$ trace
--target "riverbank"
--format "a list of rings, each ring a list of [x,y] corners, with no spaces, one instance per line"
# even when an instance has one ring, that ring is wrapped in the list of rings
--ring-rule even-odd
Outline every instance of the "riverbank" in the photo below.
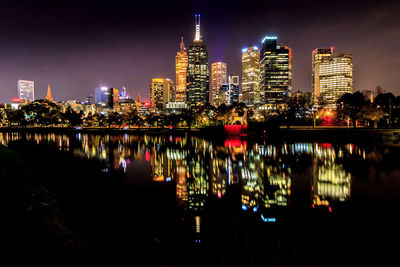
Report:
[[[76,266],[82,263],[88,264],[88,253],[86,240],[66,224],[59,200],[55,193],[46,186],[38,172],[26,163],[26,159],[14,150],[0,145],[0,219],[0,266],[19,266],[28,265],[51,266]]]
[[[313,128],[309,126],[292,126],[289,128],[281,126],[279,129],[266,129],[259,127],[255,127],[250,125],[245,133],[240,135],[230,135],[225,132],[223,126],[213,126],[198,128],[158,128],[154,127],[130,128],[91,128],[81,127],[77,128],[55,127],[0,127],[0,132],[6,133],[11,132],[44,133],[72,134],[79,133],[104,135],[108,134],[113,135],[127,134],[140,135],[167,135],[182,136],[187,135],[203,137],[207,139],[223,139],[227,138],[255,140],[262,140],[266,139],[275,140],[282,140],[305,141],[311,139],[317,141],[357,142],[382,142],[392,144],[400,143],[400,129],[396,129],[380,128],[376,129],[372,128],[358,128],[338,126],[320,127]]]

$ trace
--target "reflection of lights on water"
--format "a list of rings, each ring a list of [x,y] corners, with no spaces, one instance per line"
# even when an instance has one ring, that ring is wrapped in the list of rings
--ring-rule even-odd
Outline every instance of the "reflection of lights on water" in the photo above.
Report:
[[[195,216],[196,231],[196,233],[200,233],[200,216]]]
[[[276,222],[276,218],[274,217],[264,217],[262,213],[261,215],[261,219],[265,222],[272,222],[272,223]]]

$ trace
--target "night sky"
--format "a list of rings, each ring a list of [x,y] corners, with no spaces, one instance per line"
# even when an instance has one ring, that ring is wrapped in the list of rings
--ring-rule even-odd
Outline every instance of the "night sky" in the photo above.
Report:
[[[228,73],[240,75],[241,65],[241,48],[251,45],[258,45],[264,35],[271,34],[278,36],[278,43],[283,43],[293,48],[293,90],[311,91],[311,53],[313,49],[334,46],[335,50],[354,54],[354,90],[372,90],[378,85],[396,94],[400,94],[400,4],[395,1],[315,1],[311,0],[291,1],[179,1],[158,3],[150,0],[143,3],[120,1],[116,0],[107,2],[95,1],[1,1],[0,3],[0,102],[8,102],[17,95],[16,83],[18,79],[35,80],[35,98],[43,98],[49,82],[55,100],[84,100],[88,93],[94,94],[94,88],[102,84],[120,89],[124,85],[131,97],[149,99],[149,85],[152,77],[166,77],[175,80],[175,56],[179,47],[180,37],[183,36],[187,45],[194,37],[194,14],[201,13],[201,32],[209,50],[209,62],[222,61],[228,63]]]

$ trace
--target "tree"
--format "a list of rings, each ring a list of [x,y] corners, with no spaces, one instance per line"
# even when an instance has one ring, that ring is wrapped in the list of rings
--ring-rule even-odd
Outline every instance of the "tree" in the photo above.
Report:
[[[122,124],[122,115],[117,112],[110,112],[107,117],[107,121],[109,128],[114,124],[118,126],[119,128]]]
[[[351,119],[353,123],[353,127],[357,127],[355,122],[362,117],[362,110],[363,106],[365,106],[367,102],[364,97],[363,94],[358,91],[353,94],[349,93],[347,93],[340,97],[337,101],[337,115],[338,115],[340,119],[346,118],[350,118]]]
[[[66,111],[62,114],[63,119],[68,122],[69,125],[73,127],[75,126],[82,125],[83,121],[82,117],[83,113],[82,110],[80,113],[76,113],[71,107],[68,107]]]
[[[382,109],[384,112],[388,114],[388,120],[389,127],[391,127],[392,121],[392,110],[393,106],[396,102],[396,99],[392,93],[380,93],[382,94],[378,94],[374,100],[374,106],[375,106]]]
[[[312,106],[311,102],[307,101],[306,97],[303,95],[299,95],[299,96],[287,98],[287,107],[283,110],[281,111],[280,116],[281,117],[285,120],[288,128],[290,127],[290,125],[301,119],[304,119],[312,110]]]
[[[6,110],[7,117],[9,124],[9,126],[12,126],[13,123],[15,123],[22,126],[26,126],[25,114],[23,110],[19,109],[15,110],[9,109]]]
[[[362,111],[362,115],[364,119],[371,120],[373,123],[373,127],[376,128],[379,121],[386,115],[387,115],[382,109],[377,107],[373,105],[367,105],[363,107]]]

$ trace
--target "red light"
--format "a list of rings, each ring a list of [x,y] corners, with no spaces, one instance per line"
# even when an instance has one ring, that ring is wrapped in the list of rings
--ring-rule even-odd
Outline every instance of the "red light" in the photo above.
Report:
[[[145,103],[144,101],[144,105],[147,107],[150,107],[150,103],[151,102],[147,101]]]
[[[330,213],[332,213],[332,208],[330,207],[328,208]]]
[[[237,139],[226,139],[224,143],[225,147],[241,147],[242,145],[242,141]]]
[[[145,158],[148,163],[151,159],[151,155],[149,151],[146,151],[145,154]]]
[[[315,208],[315,206],[316,205],[312,204],[312,208]]]
[[[21,101],[21,99],[17,97],[13,98],[12,101],[16,103],[20,103]]]
[[[229,135],[240,135],[242,130],[242,125],[225,125],[224,128],[225,128],[225,132]]]

